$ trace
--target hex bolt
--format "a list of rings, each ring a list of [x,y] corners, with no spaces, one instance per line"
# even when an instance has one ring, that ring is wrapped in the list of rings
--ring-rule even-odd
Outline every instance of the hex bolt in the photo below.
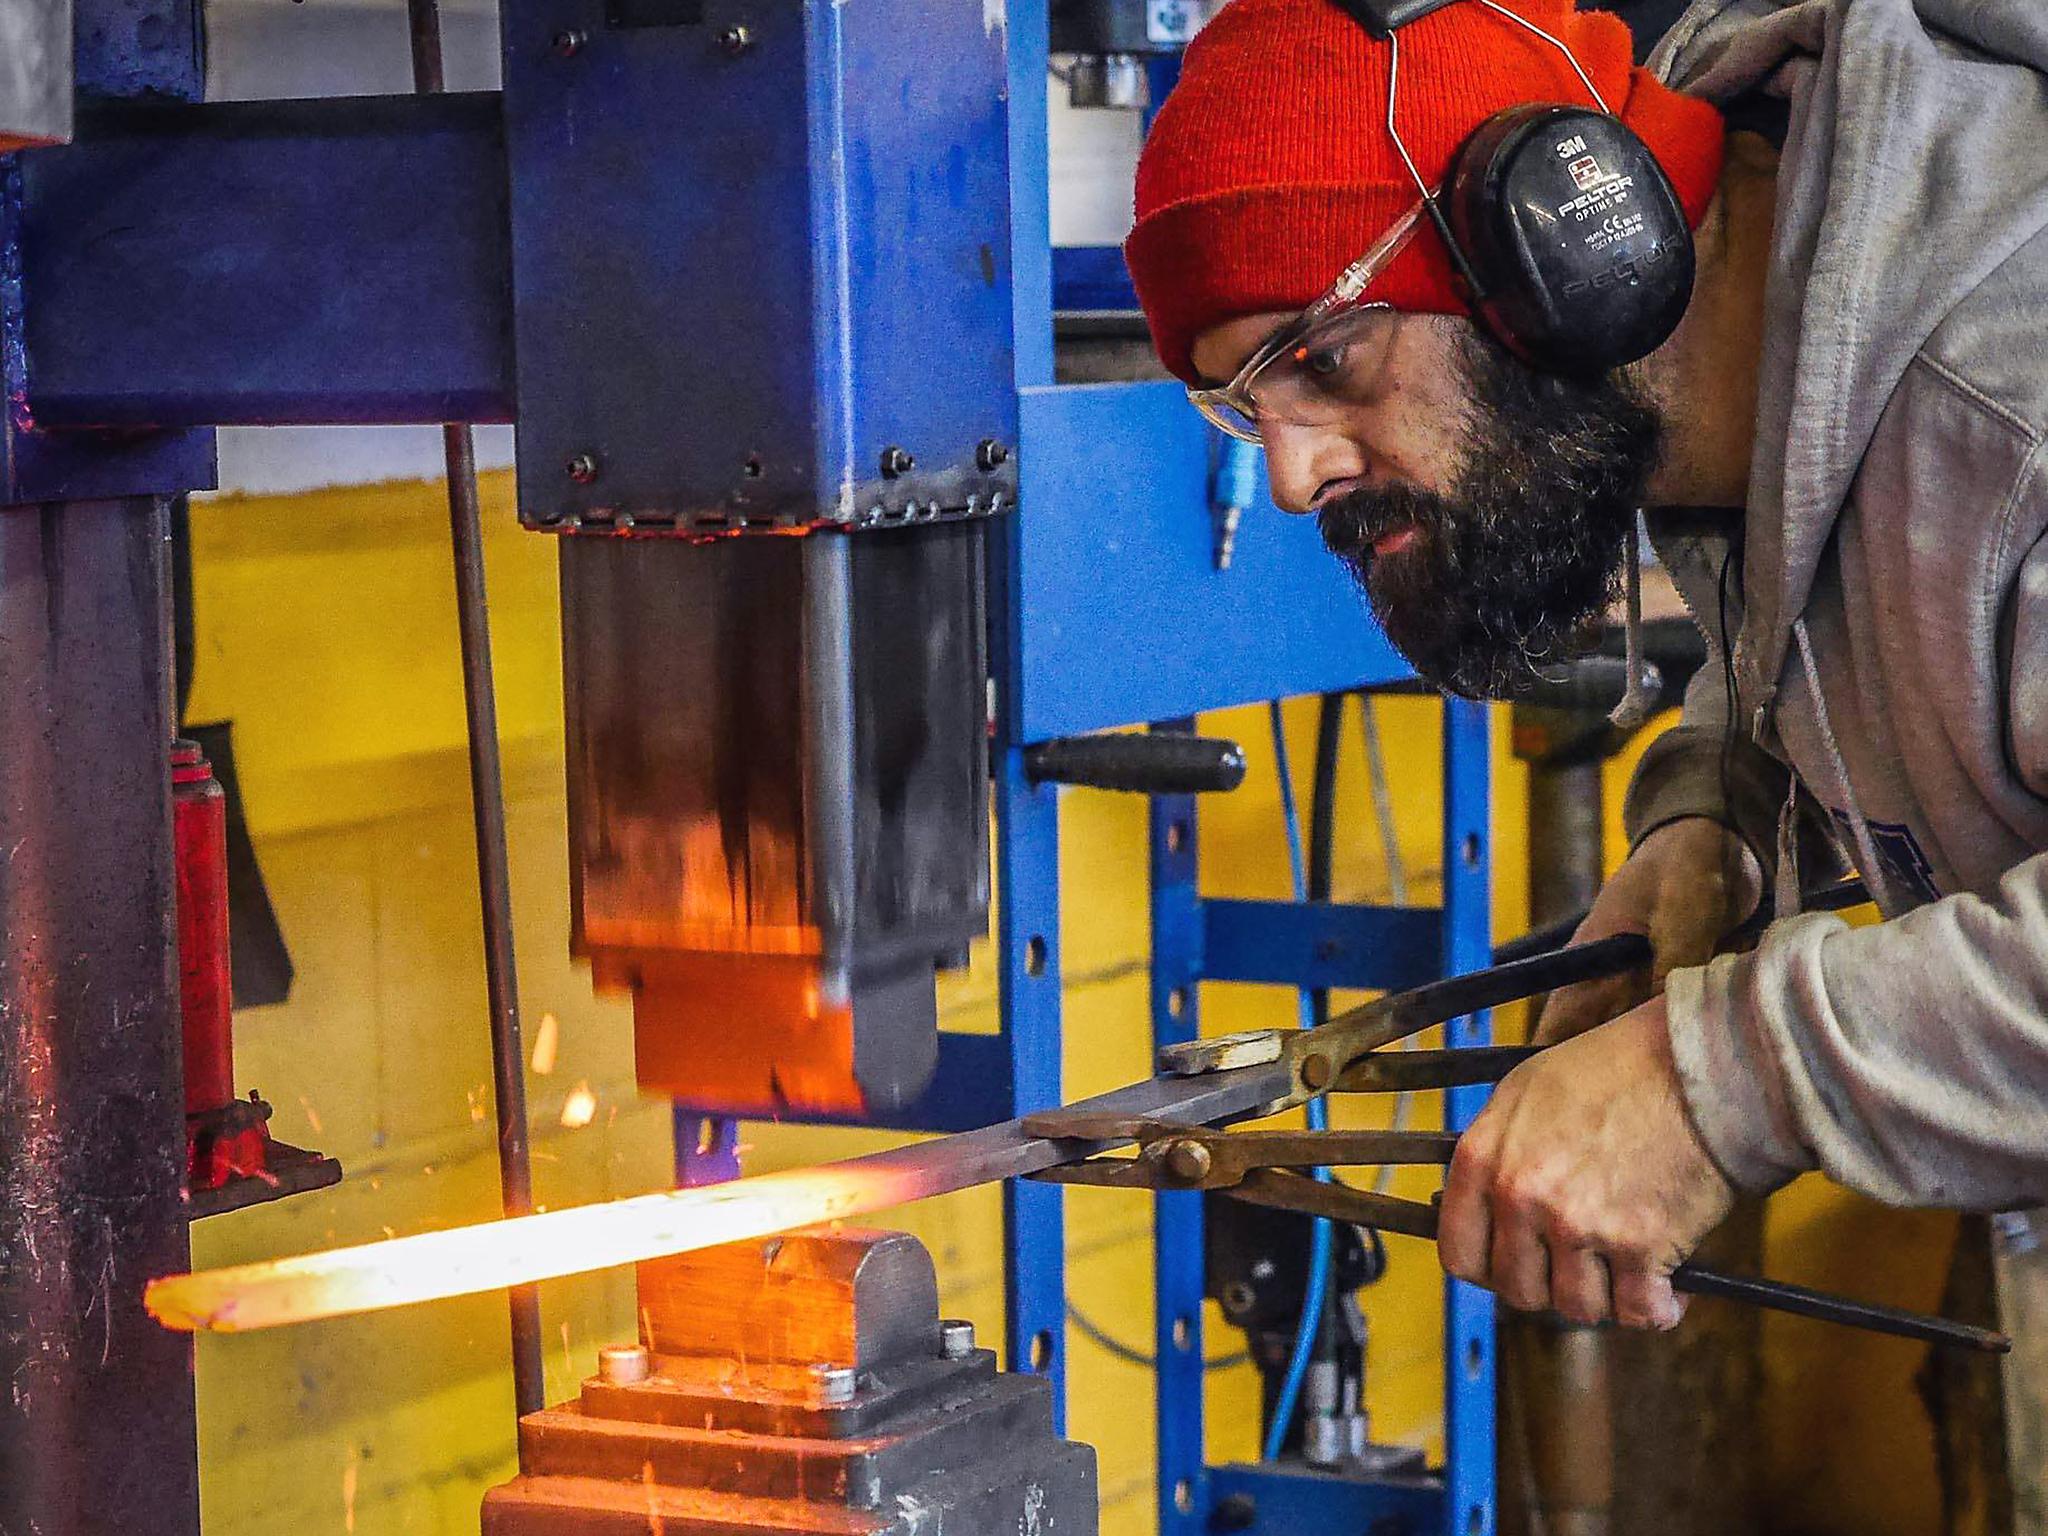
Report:
[[[728,56],[737,57],[747,51],[752,45],[753,39],[749,28],[745,25],[735,24],[723,28],[718,35],[718,45]]]
[[[1198,1141],[1184,1139],[1173,1142],[1167,1149],[1165,1159],[1167,1168],[1174,1178],[1184,1184],[1195,1185],[1207,1176],[1213,1164],[1212,1154],[1208,1148]]]
[[[583,452],[572,456],[566,463],[566,473],[573,482],[580,484],[591,484],[599,477],[599,462],[594,454]]]
[[[647,1347],[635,1344],[606,1346],[600,1349],[598,1359],[599,1377],[608,1384],[618,1386],[630,1386],[645,1382],[652,1373],[651,1357]]]
[[[974,1353],[976,1346],[976,1336],[973,1322],[964,1320],[943,1320],[939,1332],[942,1357],[951,1360],[960,1360],[968,1357]]]
[[[977,446],[976,459],[978,467],[984,472],[994,472],[1009,460],[1009,449],[996,439],[985,439]]]
[[[809,1368],[812,1402],[827,1407],[843,1406],[852,1402],[856,1393],[856,1373],[852,1368],[816,1363]]]
[[[913,456],[906,450],[898,446],[891,446],[883,450],[880,460],[880,469],[883,476],[889,478],[895,478],[907,473],[914,467],[915,461]]]

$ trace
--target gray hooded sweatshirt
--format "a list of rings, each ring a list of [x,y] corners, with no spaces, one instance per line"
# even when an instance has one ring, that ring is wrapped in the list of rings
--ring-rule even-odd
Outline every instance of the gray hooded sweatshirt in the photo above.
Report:
[[[1725,540],[1651,521],[1653,537],[1717,652],[1695,682],[1681,726],[1652,746],[1629,796],[1632,838],[1683,815],[1711,815],[1744,833],[1786,893],[1797,891],[1800,812],[1830,822],[1879,895],[1888,921],[1859,929],[1821,913],[1779,921],[1756,951],[1670,977],[1670,1032],[1688,1106],[1711,1154],[1740,1187],[1765,1190],[1811,1168],[1885,1201],[1987,1209],[2048,1203],[2048,451],[2048,0],[1699,0],[1670,33],[1652,64],[1677,86],[1718,101],[1762,90],[1790,103],[1778,188],[1754,465],[1738,558]]]

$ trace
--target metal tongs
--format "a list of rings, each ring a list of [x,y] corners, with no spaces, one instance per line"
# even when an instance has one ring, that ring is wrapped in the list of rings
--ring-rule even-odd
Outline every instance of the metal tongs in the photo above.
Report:
[[[1104,1147],[1135,1142],[1135,1156],[1092,1156],[1033,1175],[1043,1181],[1114,1188],[1215,1191],[1229,1198],[1431,1241],[1437,1235],[1438,1207],[1310,1177],[1308,1170],[1351,1166],[1448,1165],[1458,1142],[1453,1133],[1389,1131],[1216,1130],[1196,1125],[1075,1110],[1027,1116],[1023,1126],[1031,1135]],[[1296,1089],[1264,1114],[1291,1107],[1325,1092],[1413,1091],[1496,1081],[1537,1052],[1535,1046],[1387,1052],[1381,1048],[1453,1017],[1638,968],[1651,958],[1647,939],[1629,933],[1500,965],[1373,1001],[1314,1030],[1254,1031],[1171,1046],[1161,1053],[1161,1071],[1189,1077],[1285,1060]],[[2010,1351],[2009,1337],[1989,1329],[1792,1285],[1686,1264],[1670,1276],[1674,1289],[1939,1345],[1996,1353]]]

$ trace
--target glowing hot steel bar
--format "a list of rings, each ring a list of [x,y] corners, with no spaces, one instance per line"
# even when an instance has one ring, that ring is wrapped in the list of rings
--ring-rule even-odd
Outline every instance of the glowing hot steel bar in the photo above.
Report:
[[[153,1281],[145,1294],[149,1311],[166,1327],[183,1331],[244,1332],[378,1310],[629,1264],[820,1223],[868,1215],[895,1205],[1030,1173],[1090,1155],[1105,1145],[1034,1138],[1013,1121],[965,1134],[916,1143],[844,1162],[748,1179],[726,1185],[654,1194]],[[1277,1062],[1192,1078],[1156,1077],[1073,1107],[1105,1114],[1204,1122],[1242,1115],[1282,1100],[1292,1088],[1291,1068]]]

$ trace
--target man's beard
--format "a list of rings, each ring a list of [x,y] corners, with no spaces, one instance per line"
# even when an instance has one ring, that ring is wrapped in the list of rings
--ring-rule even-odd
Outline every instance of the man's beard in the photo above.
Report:
[[[1578,381],[1537,373],[1488,338],[1466,331],[1459,362],[1471,390],[1473,409],[1458,476],[1447,495],[1400,483],[1354,490],[1325,504],[1317,513],[1324,541],[1358,577],[1387,636],[1427,682],[1466,697],[1508,697],[1590,644],[1597,622],[1617,598],[1622,560],[1649,477],[1658,461],[1662,422],[1644,392],[1623,373]],[[1374,542],[1409,525],[1417,531],[1404,546],[1379,555]]]

